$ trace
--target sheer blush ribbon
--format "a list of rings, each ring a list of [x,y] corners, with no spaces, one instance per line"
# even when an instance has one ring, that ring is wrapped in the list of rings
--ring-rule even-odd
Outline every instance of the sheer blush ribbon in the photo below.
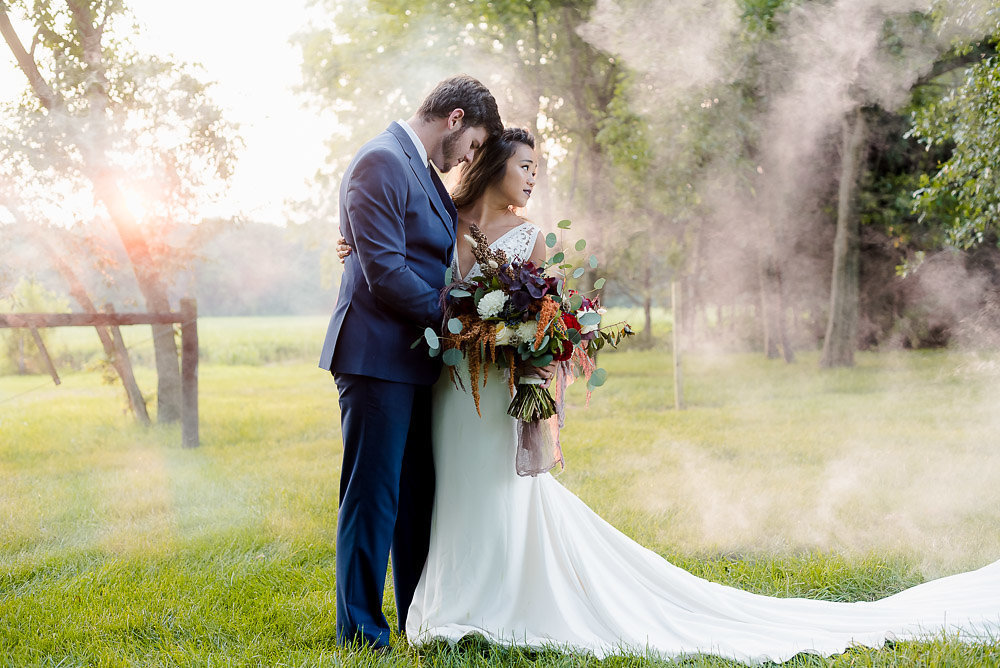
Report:
[[[559,432],[564,423],[564,398],[566,374],[563,370],[564,364],[559,364],[549,386],[557,407],[557,413],[549,418],[529,421],[516,420],[517,445],[515,463],[516,473],[521,476],[535,476],[548,472],[558,464],[561,472],[565,466],[559,438]],[[521,384],[544,384],[543,379],[527,375],[517,380]]]

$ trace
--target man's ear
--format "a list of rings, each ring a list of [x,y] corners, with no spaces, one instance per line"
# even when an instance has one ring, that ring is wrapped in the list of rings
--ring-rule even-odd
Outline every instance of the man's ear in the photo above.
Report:
[[[465,115],[464,110],[460,108],[456,108],[447,116],[447,126],[449,130],[460,129]]]

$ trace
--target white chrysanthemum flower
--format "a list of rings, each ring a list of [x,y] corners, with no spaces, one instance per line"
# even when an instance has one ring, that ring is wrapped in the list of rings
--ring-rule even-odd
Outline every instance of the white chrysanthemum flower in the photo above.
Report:
[[[534,320],[527,320],[529,321],[519,324],[517,330],[517,339],[521,342],[533,342],[537,328],[538,323]]]
[[[601,324],[599,320],[598,323],[590,325],[581,325],[580,334],[583,335],[590,333],[597,330]],[[576,317],[579,318],[586,313],[596,313],[600,314],[600,311],[595,311],[591,309],[583,309],[576,314]]]
[[[482,297],[477,306],[477,310],[481,318],[492,318],[498,316],[507,300],[507,296],[502,290],[493,290]]]

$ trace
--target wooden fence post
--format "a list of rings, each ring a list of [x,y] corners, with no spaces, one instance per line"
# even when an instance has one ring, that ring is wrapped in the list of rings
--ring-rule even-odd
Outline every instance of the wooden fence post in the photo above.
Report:
[[[198,387],[198,354],[197,307],[195,299],[182,299],[180,303],[182,320],[181,329],[182,432],[183,447],[193,448],[199,446]]]
[[[112,325],[107,328],[110,335],[110,361],[122,380],[127,397],[136,419],[142,424],[147,426],[151,424],[146,404],[136,381],[127,348],[125,346],[119,326]],[[112,304],[105,304],[103,308],[104,312],[110,314],[116,313]],[[104,337],[100,336],[102,329],[97,327],[99,336],[104,344]],[[109,346],[105,345],[106,354]]]
[[[30,327],[30,332],[34,340],[37,349],[42,357],[49,375],[52,377],[55,385],[59,385],[61,381],[55,368],[50,356],[36,327]]]

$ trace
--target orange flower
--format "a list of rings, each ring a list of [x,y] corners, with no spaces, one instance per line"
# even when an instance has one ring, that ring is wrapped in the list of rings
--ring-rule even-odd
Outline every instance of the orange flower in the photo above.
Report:
[[[546,295],[542,300],[541,308],[539,312],[534,344],[536,349],[540,346],[550,323],[558,314],[559,310],[559,306],[551,297]]]

